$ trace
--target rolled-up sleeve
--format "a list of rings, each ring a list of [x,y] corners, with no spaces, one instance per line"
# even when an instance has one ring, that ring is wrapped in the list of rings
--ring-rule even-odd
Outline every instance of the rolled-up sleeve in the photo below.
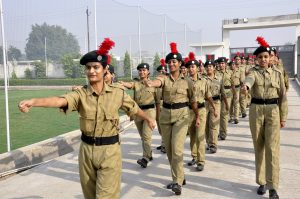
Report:
[[[73,92],[68,93],[59,97],[64,98],[67,100],[68,105],[66,107],[62,107],[61,110],[62,110],[66,113],[68,113],[72,111],[77,111],[79,107],[80,95],[81,94],[77,91],[73,91]]]

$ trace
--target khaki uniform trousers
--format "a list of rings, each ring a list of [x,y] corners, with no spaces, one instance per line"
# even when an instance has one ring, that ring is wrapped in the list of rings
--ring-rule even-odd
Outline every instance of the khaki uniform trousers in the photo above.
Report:
[[[227,136],[228,122],[230,107],[231,109],[232,96],[227,96],[229,97],[225,97],[227,98],[228,106],[229,106],[227,111],[226,108],[226,106],[224,100],[221,101],[221,105],[220,122],[220,135],[227,137],[225,136]]]
[[[89,145],[83,142],[82,142],[80,146],[79,155],[79,170],[81,185],[85,199],[116,199],[120,198],[121,172],[122,165],[121,154],[121,148],[119,143],[111,145],[105,145],[99,146]]]
[[[205,107],[198,109],[199,116],[200,120],[200,126],[198,127],[194,126],[196,125],[196,120],[194,112],[191,112],[194,114],[189,116],[191,116],[190,120],[192,120],[191,126],[189,128],[190,138],[190,142],[191,154],[193,158],[194,159],[195,159],[197,164],[200,164],[205,165],[205,137],[206,117],[206,111]]]
[[[230,108],[230,118],[233,119],[237,119],[238,121],[239,117],[239,100],[240,92],[240,88],[235,88],[237,98],[236,98],[233,96],[232,102]]]
[[[248,98],[247,94],[245,94],[241,92],[240,91],[240,96],[239,100],[240,106],[240,110],[242,114],[246,114],[247,102],[247,98]]]
[[[212,107],[206,102],[207,117],[206,124],[205,133],[206,131],[206,141],[208,145],[209,146],[213,146],[217,147],[218,141],[219,128],[220,120],[220,100],[214,100],[215,110],[216,108],[217,117],[214,116],[214,111]]]
[[[157,118],[156,121],[159,134],[162,136],[161,129],[160,125],[159,118],[155,117]],[[163,139],[161,139],[161,146],[164,147],[165,147],[165,143],[164,145]],[[163,102],[162,99],[160,104],[164,103]],[[162,107],[161,105],[160,109],[161,111]]]
[[[137,116],[134,120],[140,136],[142,141],[143,154],[143,158],[144,158],[148,161],[150,161],[150,159],[152,156],[152,151],[151,147],[152,141],[152,131],[148,125],[147,122],[138,117]],[[143,110],[147,116],[154,120],[155,120],[156,111],[155,108],[150,108],[152,109],[147,109]]]
[[[185,141],[188,128],[189,119],[189,115],[187,114],[180,118],[175,122],[170,124],[161,124],[162,135],[163,141],[164,141],[168,159],[169,162],[171,167],[171,172],[173,183],[177,183],[180,185],[182,185],[184,178],[183,158],[184,146]]]
[[[256,177],[256,183],[260,185],[265,185],[266,183],[268,189],[278,189],[279,178],[280,140],[280,120],[279,109],[278,105],[274,104],[268,105],[258,105],[251,103],[249,111],[249,120],[251,133],[252,135],[255,153]]]

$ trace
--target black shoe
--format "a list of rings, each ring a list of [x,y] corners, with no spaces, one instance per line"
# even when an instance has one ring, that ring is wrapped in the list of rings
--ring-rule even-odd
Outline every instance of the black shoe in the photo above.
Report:
[[[152,161],[153,159],[153,157],[151,157],[150,156],[149,161]]]
[[[158,150],[161,150],[162,146],[161,145],[155,148]]]
[[[172,189],[172,188],[175,183],[171,182],[173,183],[169,183],[166,187],[168,189]]]
[[[142,168],[146,168],[148,163],[148,161],[144,158],[140,159],[138,159],[137,162],[140,166],[141,165]]]
[[[199,171],[203,171],[204,167],[205,166],[201,164],[197,164],[196,170]]]
[[[165,147],[162,146],[161,148],[161,152],[164,153],[166,153],[166,151]]]
[[[196,160],[193,158],[189,163],[188,161],[188,166],[192,166],[196,164]]]
[[[269,199],[279,199],[279,197],[276,191],[277,190],[272,189],[270,190],[269,191]]]
[[[234,119],[233,124],[238,124],[239,123],[238,119]]]
[[[248,117],[247,116],[247,114],[246,113],[242,113],[242,118]]]
[[[175,183],[172,187],[172,191],[176,194],[174,195],[181,195],[182,188],[181,187],[177,182],[176,185]]]
[[[217,147],[213,146],[210,146],[209,151],[211,151],[209,152],[213,154],[217,152]]]
[[[233,121],[233,119],[229,119],[228,122],[228,123],[232,123]]]
[[[260,185],[258,189],[257,190],[257,194],[260,195],[264,195],[266,192],[266,186],[264,185]]]
[[[173,183],[169,183],[166,187],[168,189],[172,189],[172,188],[175,183],[171,182]],[[186,185],[186,179],[184,179],[182,185]]]
[[[226,139],[226,135],[220,133],[218,137],[220,141],[221,140],[225,140]]]

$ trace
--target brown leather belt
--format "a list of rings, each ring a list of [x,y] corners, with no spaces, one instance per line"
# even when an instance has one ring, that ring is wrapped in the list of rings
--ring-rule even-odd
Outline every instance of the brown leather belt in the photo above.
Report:
[[[94,137],[88,136],[83,133],[82,132],[81,139],[82,141],[90,145],[94,145],[98,146],[103,145],[111,145],[116,143],[119,142],[119,135],[112,136],[108,137]]]

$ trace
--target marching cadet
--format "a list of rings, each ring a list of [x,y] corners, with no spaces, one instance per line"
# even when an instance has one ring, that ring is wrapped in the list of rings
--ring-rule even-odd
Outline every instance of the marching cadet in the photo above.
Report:
[[[272,65],[272,67],[277,67],[277,69],[281,71],[284,77],[284,79],[286,90],[290,89],[289,88],[289,78],[287,73],[284,67],[281,58],[280,60],[277,52],[277,51],[275,47],[271,47],[270,61],[270,65]]]
[[[146,120],[150,128],[153,129],[155,125],[154,121],[145,115],[145,114],[122,88],[113,84],[109,85],[104,82],[104,75],[107,71],[108,51],[114,46],[114,42],[107,38],[103,41],[98,50],[92,51],[84,55],[80,61],[80,65],[85,65],[85,69],[89,84],[77,90],[60,97],[36,98],[20,101],[19,106],[20,111],[27,113],[31,107],[51,107],[60,108],[67,112],[74,111],[78,111],[80,118],[80,130],[82,131],[81,140],[82,140],[79,151],[79,170],[81,185],[85,199],[93,199],[97,198],[106,199],[115,199],[120,198],[121,170],[122,166],[119,134],[119,118],[118,111],[121,107],[128,115],[136,115]]]
[[[241,85],[242,85],[245,79],[246,73],[246,62],[245,57],[243,52],[242,55],[238,54],[235,59],[236,59],[236,64],[238,69],[239,68],[241,76],[240,83],[241,81]],[[247,98],[246,94],[244,94],[240,92],[239,105],[240,103],[240,111],[243,119],[244,118],[247,116],[246,110],[247,104]]]
[[[226,104],[224,100],[221,100],[221,105],[220,122],[219,139],[221,140],[225,140],[227,136],[228,119],[230,107],[229,107],[231,103],[232,99],[232,89],[234,89],[234,84],[232,76],[232,71],[227,69],[226,66],[226,58],[224,57],[220,57],[218,60],[219,66],[220,68],[219,75],[222,79],[224,86],[225,95],[227,100],[227,102]]]
[[[197,164],[196,170],[201,172],[204,168],[205,162],[205,130],[206,118],[205,99],[207,99],[210,104],[213,108],[215,110],[215,108],[211,93],[208,87],[208,83],[206,79],[198,73],[198,69],[200,65],[196,59],[194,53],[190,52],[189,55],[189,60],[186,64],[189,71],[190,77],[193,83],[196,100],[198,108],[198,112],[200,121],[200,126],[196,127],[195,121],[194,113],[191,108],[190,115],[190,119],[191,123],[189,127],[190,140],[190,144],[192,159],[188,164],[190,166]],[[216,114],[214,110],[215,116]]]
[[[238,117],[239,119],[239,102],[240,92],[241,76],[241,72],[236,66],[236,62],[234,59],[230,64],[231,69],[233,74],[232,75],[234,86],[233,90],[232,88],[233,94],[233,99],[230,108],[230,118],[229,122],[233,122],[234,124],[238,124],[239,122]]]
[[[213,60],[207,60],[204,65],[206,69],[207,73],[207,79],[209,87],[210,92],[211,90],[212,98],[214,103],[214,107],[213,108],[210,104],[206,103],[207,116],[206,125],[206,140],[210,153],[216,153],[217,151],[218,137],[219,132],[220,116],[220,102],[221,98],[224,100],[227,105],[228,106],[223,84],[222,80],[218,75],[217,77],[216,73]]]
[[[202,60],[197,61],[199,62],[199,71],[198,71],[200,75],[200,76],[205,77],[207,76],[205,68],[203,63]]]
[[[183,77],[188,77],[188,71],[186,65],[185,65],[188,60],[188,58],[185,58],[184,61],[183,61],[181,66],[180,67],[180,72]]]
[[[182,63],[182,55],[177,50],[177,43],[171,43],[171,52],[166,57],[166,63],[168,63],[170,75],[166,76],[160,76],[156,79],[152,81],[148,81],[147,84],[150,87],[161,87],[163,95],[163,107],[160,116],[160,122],[163,140],[165,144],[168,159],[171,167],[171,171],[173,182],[167,185],[167,188],[172,190],[176,195],[180,195],[182,190],[182,185],[186,185],[183,166],[183,158],[184,144],[188,128],[189,118],[189,103],[190,103],[195,114],[196,122],[196,126],[200,125],[197,105],[194,94],[192,81],[188,78],[181,76],[179,69]]]
[[[256,55],[259,65],[252,68],[249,75],[247,76],[242,91],[245,92],[251,88],[252,98],[249,113],[249,117],[250,128],[253,140],[255,153],[256,175],[256,183],[260,185],[256,193],[260,195],[265,194],[267,189],[269,190],[269,199],[280,199],[277,193],[279,181],[279,163],[280,159],[279,155],[280,147],[280,128],[285,127],[285,122],[287,118],[287,101],[283,75],[276,67],[269,67],[270,56],[271,50],[269,44],[261,37],[257,37],[257,40],[261,46],[255,50],[254,55]]]
[[[154,120],[156,112],[155,106],[156,102],[156,97],[155,88],[150,88],[145,85],[144,81],[149,79],[149,73],[150,75],[149,69],[150,67],[148,63],[142,63],[137,66],[139,77],[139,81],[127,82],[120,81],[119,83],[129,89],[134,89],[134,100],[138,105],[146,114],[150,118]],[[137,160],[137,162],[141,167],[146,168],[149,162],[149,161],[153,160],[151,147],[152,141],[152,130],[142,118],[136,117],[135,116],[134,120],[142,141],[143,154],[142,158]]]
[[[158,130],[160,135],[162,135],[160,126],[159,121],[160,114],[161,110],[162,100],[162,89],[160,88],[156,88],[156,119]],[[166,75],[167,72],[165,60],[163,59],[160,60],[161,65],[156,68],[158,69],[156,69],[160,76],[161,75]],[[166,153],[165,145],[164,144],[163,139],[161,139],[161,145],[156,148],[156,149],[161,151],[162,153]]]

